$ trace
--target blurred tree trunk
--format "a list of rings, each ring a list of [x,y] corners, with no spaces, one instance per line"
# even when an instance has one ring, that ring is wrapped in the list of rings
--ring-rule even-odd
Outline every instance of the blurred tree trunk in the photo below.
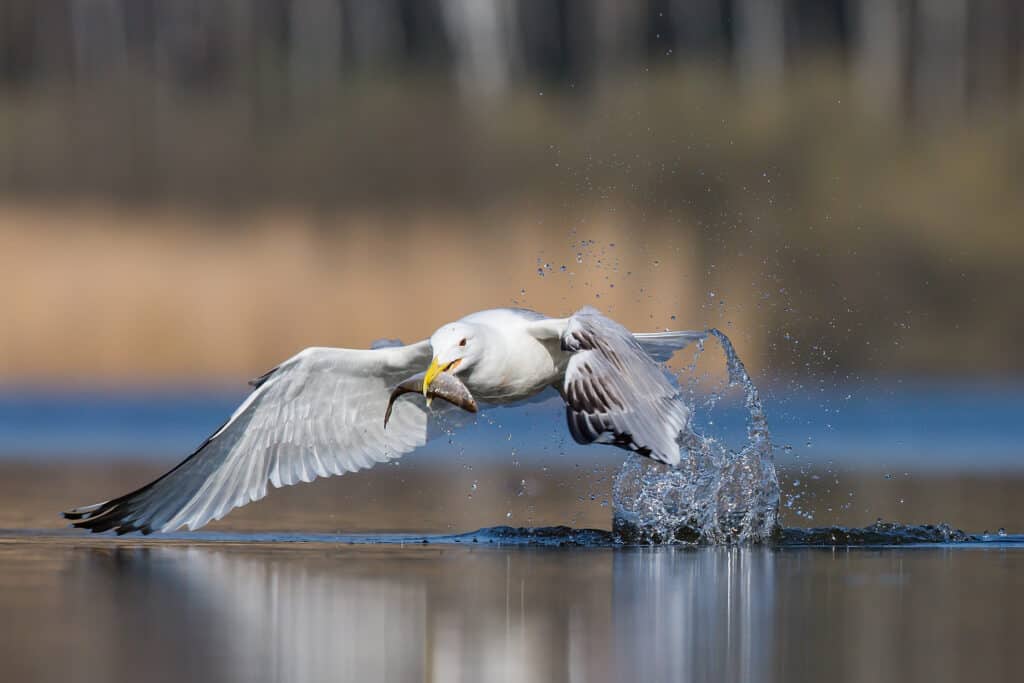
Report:
[[[783,0],[735,0],[735,49],[736,67],[740,81],[749,89],[770,91],[779,89],[782,85],[785,65],[785,5]]]
[[[395,0],[346,0],[344,8],[344,17],[349,27],[348,34],[354,60],[359,67],[386,65],[399,61],[402,51],[402,28],[399,8]]]
[[[967,71],[966,66],[968,5],[967,0],[919,0],[917,7],[917,20],[915,25],[912,88],[915,115],[921,119],[948,120],[961,118],[965,109],[967,90]]]
[[[71,2],[71,21],[75,70],[76,76],[87,79],[101,74],[106,75],[115,67],[129,63],[126,52],[127,45],[122,4],[119,0],[92,0],[88,2]]]
[[[293,108],[299,111],[308,106],[312,106],[332,91],[334,85],[339,81],[342,56],[342,12],[339,0],[291,0],[289,22],[288,57],[289,79]]]
[[[34,41],[35,47],[33,61],[40,76],[47,81],[58,79],[63,80],[73,74],[73,56],[70,49],[72,42],[70,34],[71,8],[68,4],[61,2],[44,2],[37,5],[34,20]]]
[[[618,0],[594,0],[591,7],[593,15],[594,36],[593,40],[594,64],[597,79],[601,78],[602,73],[609,74],[621,70],[624,65],[632,65],[643,59],[645,46],[645,23],[647,7],[643,2],[622,2]]]
[[[462,93],[473,102],[488,102],[504,92],[510,79],[512,66],[518,61],[514,42],[518,27],[515,6],[503,0],[442,0],[441,7],[445,27],[454,51],[456,77]]]
[[[1009,103],[1014,91],[1013,77],[1014,23],[1014,5],[1019,4],[1019,0],[986,0],[971,4],[970,67],[968,78],[968,87],[972,108],[983,110]]]
[[[708,59],[720,59],[725,43],[724,27],[721,14],[723,4],[718,0],[673,0],[671,11],[677,42],[681,49],[690,55],[694,55]]]
[[[856,4],[857,12],[855,19],[855,51],[853,65],[855,83],[859,94],[862,106],[868,111],[883,118],[894,118],[902,113],[906,78],[909,33],[908,29],[909,5],[903,2],[894,2],[890,0],[862,0]]]

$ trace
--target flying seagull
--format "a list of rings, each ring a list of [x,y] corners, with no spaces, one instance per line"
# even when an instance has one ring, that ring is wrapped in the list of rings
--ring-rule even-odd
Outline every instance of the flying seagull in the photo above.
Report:
[[[186,459],[160,478],[124,496],[63,513],[76,526],[96,532],[169,532],[184,526],[194,530],[266,495],[268,482],[279,487],[359,470],[400,457],[426,443],[439,410],[429,400],[438,396],[475,413],[477,402],[500,405],[524,401],[553,386],[564,399],[569,432],[579,444],[611,444],[671,465],[680,463],[680,439],[691,417],[677,385],[660,365],[691,342],[705,338],[705,332],[675,331],[634,334],[588,306],[568,318],[551,318],[529,310],[504,308],[477,312],[441,327],[428,339],[409,345],[389,341],[368,350],[309,347],[252,382],[254,389],[228,420]],[[421,391],[425,399],[402,396]]]

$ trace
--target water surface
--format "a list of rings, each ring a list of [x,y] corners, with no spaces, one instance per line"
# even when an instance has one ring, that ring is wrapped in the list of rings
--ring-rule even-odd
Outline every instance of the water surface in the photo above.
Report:
[[[119,538],[68,531],[58,511],[124,493],[161,473],[231,409],[234,398],[147,400],[9,395],[0,405],[0,617],[6,625],[0,644],[3,680],[64,681],[558,681],[1018,681],[1024,674],[1018,665],[1024,606],[1024,499],[1024,451],[1016,419],[1021,393],[952,391],[824,397],[821,402],[767,399],[789,543],[801,543],[799,527],[856,526],[853,536],[830,531],[809,540],[836,547],[626,548],[611,546],[612,482],[624,455],[613,449],[573,447],[558,412],[538,407],[498,414],[468,433],[373,470],[277,491],[197,533]],[[911,525],[945,523],[982,541],[895,546],[872,533],[878,517]],[[595,528],[569,543],[531,545],[496,532],[468,533],[498,525]]]
[[[0,647],[8,680],[97,681],[242,681],[413,680],[482,681],[762,680],[905,681],[1019,680],[1020,615],[1024,609],[1024,554],[1006,549],[933,548],[836,550],[747,548],[655,549],[548,548],[436,545],[383,545],[163,542],[88,537],[84,539],[0,539],[0,610],[9,626]]]

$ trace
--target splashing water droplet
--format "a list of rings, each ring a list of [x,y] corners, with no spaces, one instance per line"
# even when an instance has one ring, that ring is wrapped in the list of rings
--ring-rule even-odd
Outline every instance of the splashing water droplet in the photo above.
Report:
[[[730,385],[742,387],[748,416],[747,441],[740,450],[730,450],[715,439],[698,434],[687,426],[680,434],[681,459],[678,467],[670,468],[632,454],[615,478],[613,489],[615,534],[620,541],[628,543],[740,543],[766,541],[777,532],[780,494],[767,422],[757,390],[727,336],[714,328],[707,332],[717,339],[725,353]]]

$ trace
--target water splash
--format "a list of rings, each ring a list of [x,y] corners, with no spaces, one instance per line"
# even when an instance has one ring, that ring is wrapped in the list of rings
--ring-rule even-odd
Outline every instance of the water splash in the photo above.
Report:
[[[680,437],[681,463],[672,469],[636,455],[631,456],[617,475],[613,487],[614,511],[613,528],[616,539],[626,544],[699,543],[717,544],[763,542],[779,535],[778,514],[780,494],[767,421],[757,389],[728,337],[717,329],[707,331],[719,342],[725,355],[730,386],[742,387],[747,414],[747,440],[741,449],[731,450],[714,438],[703,436],[689,429]]]

